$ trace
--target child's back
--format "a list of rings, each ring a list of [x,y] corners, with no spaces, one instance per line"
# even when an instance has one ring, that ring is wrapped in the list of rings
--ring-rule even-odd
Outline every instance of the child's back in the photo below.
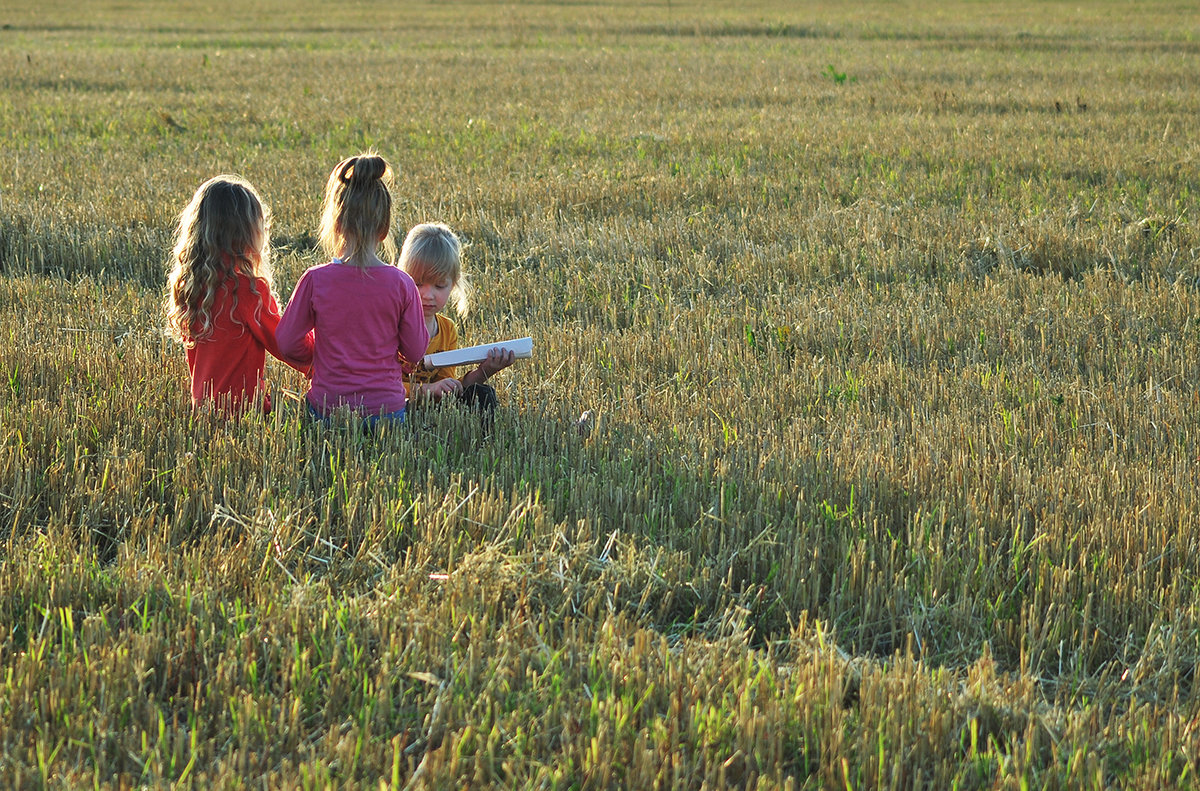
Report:
[[[224,283],[218,290],[213,301],[211,333],[206,337],[187,348],[193,405],[212,399],[234,410],[241,409],[261,393],[265,411],[271,408],[270,396],[263,388],[266,352],[304,371],[308,370],[305,361],[286,357],[279,348],[274,334],[281,314],[266,281],[239,273],[233,283]],[[307,354],[311,360],[311,344]]]
[[[260,406],[268,412],[272,406],[263,382],[266,352],[307,373],[313,350],[312,337],[298,337],[290,355],[285,355],[277,345],[276,330],[281,316],[271,291],[270,268],[267,262],[269,215],[259,196],[247,182],[235,176],[218,176],[202,184],[181,214],[168,282],[166,305],[169,332],[186,346],[194,407],[210,401],[229,411],[241,411],[261,397]]]
[[[419,361],[428,341],[417,287],[406,273],[378,258],[376,251],[381,244],[392,253],[390,169],[384,159],[370,154],[344,160],[333,170],[327,183],[321,225],[321,242],[333,261],[308,269],[298,283],[277,332],[282,350],[290,351],[309,330],[315,329],[316,342],[312,386],[307,397],[310,409],[322,418],[341,405],[366,413],[402,419],[407,399],[403,367],[406,361]]]
[[[312,387],[307,399],[323,415],[337,405],[347,405],[369,414],[400,412],[405,406],[404,372],[400,358],[419,361],[426,344],[419,298],[410,278],[400,270],[389,265],[363,267],[336,261],[308,269],[295,290],[279,337],[286,346],[309,325],[316,328]]]

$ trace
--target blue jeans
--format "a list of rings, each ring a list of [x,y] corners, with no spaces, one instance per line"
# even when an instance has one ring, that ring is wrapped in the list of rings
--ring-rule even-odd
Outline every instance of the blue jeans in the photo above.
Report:
[[[403,424],[405,420],[405,409],[393,412],[369,415],[362,418],[362,430],[366,433],[372,432],[380,421],[388,423]],[[321,424],[327,428],[331,426],[331,419],[324,415],[306,400],[308,415],[313,421]]]

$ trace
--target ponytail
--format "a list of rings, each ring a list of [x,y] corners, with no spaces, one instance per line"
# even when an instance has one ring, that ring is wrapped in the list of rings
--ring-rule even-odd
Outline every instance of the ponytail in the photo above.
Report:
[[[388,260],[395,258],[395,245],[390,233],[392,205],[391,191],[392,171],[386,160],[376,154],[366,154],[342,160],[332,171],[326,185],[319,236],[321,245],[329,256],[338,256],[349,262],[361,263],[364,255],[375,252],[377,244],[381,242]]]

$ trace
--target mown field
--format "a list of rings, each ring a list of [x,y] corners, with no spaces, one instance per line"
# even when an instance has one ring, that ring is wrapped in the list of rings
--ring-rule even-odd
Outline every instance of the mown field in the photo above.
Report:
[[[0,13],[0,785],[16,788],[1159,788],[1200,786],[1200,501],[1197,477],[1200,358],[1200,8],[1175,2],[569,3],[78,3],[8,0]],[[321,188],[333,163],[372,147],[397,166],[397,237],[416,221],[443,220],[461,232],[478,294],[460,329],[472,343],[532,334],[537,354],[497,378],[502,406],[490,433],[467,415],[425,412],[402,431],[371,438],[307,426],[292,399],[305,384],[272,362],[277,412],[232,423],[190,413],[183,351],[163,334],[162,288],[175,217],[200,182],[223,171],[249,178],[272,207],[275,285],[282,304],[314,251]]]

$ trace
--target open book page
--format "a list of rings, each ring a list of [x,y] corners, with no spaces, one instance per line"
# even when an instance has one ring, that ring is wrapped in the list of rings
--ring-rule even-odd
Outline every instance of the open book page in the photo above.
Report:
[[[478,345],[425,355],[423,361],[425,368],[437,368],[451,366],[468,365],[481,363],[486,360],[489,350],[497,348],[503,348],[512,351],[517,359],[532,358],[533,342],[531,336],[488,344]]]

